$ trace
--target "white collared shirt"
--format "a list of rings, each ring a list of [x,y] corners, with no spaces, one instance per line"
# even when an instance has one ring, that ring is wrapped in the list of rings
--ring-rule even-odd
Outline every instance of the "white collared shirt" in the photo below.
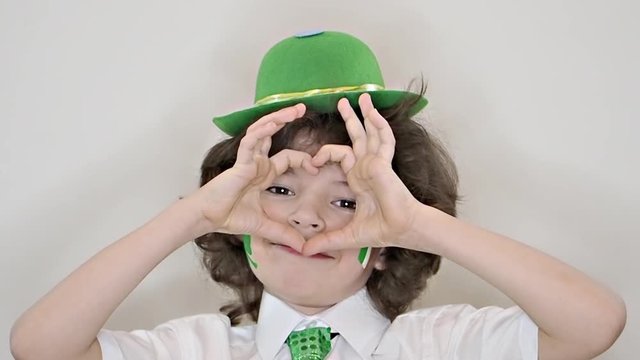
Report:
[[[375,310],[364,287],[354,295],[319,314],[312,316],[306,316],[297,312],[276,297],[264,292],[257,325],[231,327],[227,316],[220,314],[203,314],[172,320],[151,330],[136,330],[131,332],[103,330],[98,335],[104,360],[186,359],[245,360],[291,360],[285,341],[291,331],[313,326],[325,325],[331,327],[331,331],[339,333],[332,341],[332,349],[327,360],[354,359],[389,360],[393,359],[456,360],[537,360],[538,329],[526,314],[516,307],[505,309],[494,307],[476,309],[469,305],[449,305],[413,311],[399,316],[392,323]]]

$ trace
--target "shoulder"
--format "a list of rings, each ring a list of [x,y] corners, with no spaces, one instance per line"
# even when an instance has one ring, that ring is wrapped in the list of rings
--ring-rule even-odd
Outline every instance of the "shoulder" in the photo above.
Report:
[[[163,336],[172,336],[183,340],[189,337],[193,338],[206,337],[216,334],[221,334],[228,333],[231,328],[230,321],[228,317],[222,314],[214,313],[207,313],[182,317],[170,320],[158,325],[151,330],[134,330],[128,333],[135,334],[141,334]]]
[[[199,314],[182,317],[170,320],[157,326],[155,329],[162,329],[166,328],[180,330],[185,330],[190,329],[195,330],[212,329],[220,329],[224,328],[227,329],[231,327],[229,318],[223,314],[215,313],[206,313],[202,314]]]
[[[490,306],[477,308],[469,304],[448,304],[444,305],[417,309],[399,315],[396,320],[405,321],[401,319],[421,318],[425,319],[450,320],[458,320],[470,317],[474,318],[481,317],[508,316],[518,316],[526,314],[517,306],[506,308],[495,306]]]
[[[463,327],[485,323],[502,323],[519,322],[524,320],[528,320],[528,316],[520,308],[515,306],[507,308],[492,306],[477,308],[468,304],[451,304],[414,310],[400,315],[392,323],[392,327],[417,327],[428,328],[432,331],[436,329],[447,329],[451,330],[456,327]]]
[[[229,318],[223,314],[213,313],[207,313],[173,319],[161,324],[150,330],[117,331],[111,330],[101,330],[98,337],[102,350],[104,359],[117,359],[136,358],[143,359],[152,358],[149,354],[166,354],[171,358],[200,358],[192,355],[207,353],[214,348],[218,351],[227,351],[237,342],[250,338],[254,327],[232,327]]]
[[[454,304],[420,309],[404,313],[396,318],[389,329],[400,341],[409,344],[421,344],[440,356],[444,354],[461,353],[473,353],[481,350],[484,354],[509,354],[509,356],[495,356],[496,359],[508,358],[519,359],[532,359],[537,352],[537,327],[520,307],[503,308],[492,306],[479,308],[466,304]]]
[[[110,336],[119,338],[134,337],[162,340],[168,340],[189,337],[195,337],[206,336],[212,332],[227,332],[230,327],[230,319],[223,314],[211,313],[187,316],[178,318],[167,321],[156,326],[152,329],[138,329],[129,331],[104,329],[100,331],[102,335],[106,334]]]

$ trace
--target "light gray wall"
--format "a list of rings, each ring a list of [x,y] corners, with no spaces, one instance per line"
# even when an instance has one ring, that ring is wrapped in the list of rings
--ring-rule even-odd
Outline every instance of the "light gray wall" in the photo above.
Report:
[[[222,136],[210,123],[210,117],[250,105],[260,56],[277,40],[302,30],[319,28],[349,31],[369,43],[378,56],[389,87],[402,87],[422,72],[429,81],[430,106],[422,115],[447,144],[458,164],[461,177],[461,217],[542,249],[579,268],[622,294],[628,305],[629,323],[619,342],[599,359],[634,359],[639,352],[640,308],[637,226],[640,213],[638,121],[639,47],[638,4],[632,1],[428,1],[280,1],[258,2],[232,1],[34,1],[0,1],[0,269],[2,300],[0,311],[0,358],[8,357],[8,334],[11,323],[22,311],[95,252],[140,225],[179,196],[196,188],[199,164],[205,151]],[[150,327],[169,318],[216,309],[229,296],[208,282],[200,269],[193,246],[186,246],[161,264],[119,308],[107,325],[113,328]],[[421,305],[456,302],[509,305],[509,300],[473,275],[447,262]]]

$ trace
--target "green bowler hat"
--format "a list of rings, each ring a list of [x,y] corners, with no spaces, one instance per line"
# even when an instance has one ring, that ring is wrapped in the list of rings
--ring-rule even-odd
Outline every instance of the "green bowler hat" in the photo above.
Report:
[[[275,45],[265,54],[260,66],[256,84],[255,101],[252,107],[225,115],[214,117],[212,122],[228,135],[237,135],[252,123],[264,115],[298,103],[304,103],[309,109],[323,113],[337,111],[337,101],[345,96],[354,108],[358,106],[358,97],[366,92],[371,95],[374,106],[380,109],[391,107],[407,97],[419,97],[415,93],[399,90],[387,90],[376,57],[367,45],[358,39],[346,33],[327,31],[312,31],[286,38]],[[410,115],[415,114],[427,105],[427,99],[422,96],[410,111]]]

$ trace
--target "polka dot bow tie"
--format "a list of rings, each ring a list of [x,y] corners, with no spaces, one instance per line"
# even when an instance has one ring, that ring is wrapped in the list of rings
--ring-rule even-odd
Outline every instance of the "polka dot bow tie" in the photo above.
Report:
[[[286,341],[291,353],[292,360],[324,360],[330,351],[331,349],[331,329],[328,327],[314,327],[291,332]]]

